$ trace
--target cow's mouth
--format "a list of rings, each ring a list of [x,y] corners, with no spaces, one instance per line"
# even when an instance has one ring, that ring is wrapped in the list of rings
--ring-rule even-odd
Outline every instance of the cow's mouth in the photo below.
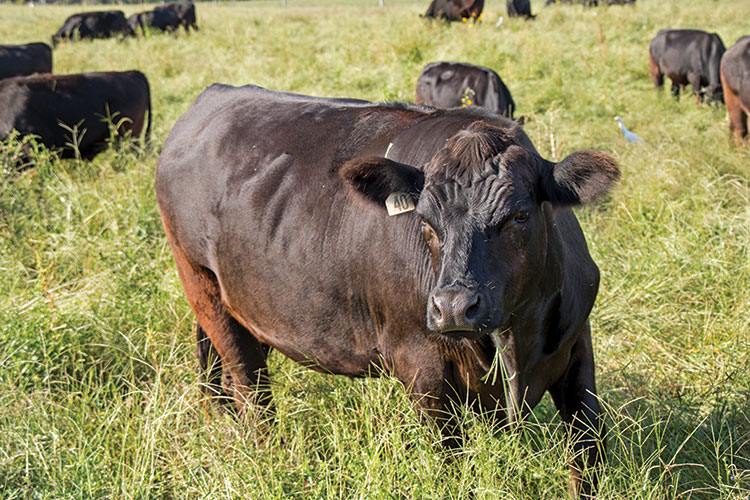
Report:
[[[472,329],[448,329],[438,332],[444,336],[453,339],[458,340],[462,339],[475,340],[485,335],[489,334],[493,330],[489,330],[479,329],[478,330]]]
[[[490,344],[498,344],[502,338],[506,337],[509,331],[508,327],[504,327],[500,324],[493,322],[491,326],[482,326],[478,328],[448,328],[435,332],[446,338],[458,341],[463,339],[470,340],[481,340]]]

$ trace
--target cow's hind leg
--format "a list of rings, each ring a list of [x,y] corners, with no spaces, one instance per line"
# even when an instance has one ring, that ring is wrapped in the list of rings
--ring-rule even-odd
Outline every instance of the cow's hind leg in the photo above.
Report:
[[[198,355],[203,373],[203,392],[210,395],[231,395],[240,414],[244,415],[248,406],[259,406],[265,409],[271,408],[271,395],[268,378],[266,359],[268,348],[259,342],[248,329],[244,327],[228,313],[222,301],[218,281],[210,270],[192,264],[178,245],[172,244],[173,252],[185,293],[198,322],[197,336],[198,344]]]
[[[655,86],[659,89],[663,88],[664,79],[664,75],[660,70],[658,64],[654,60],[650,53],[649,55],[649,70],[653,81]]]
[[[222,384],[222,379],[223,371],[221,365],[222,361],[213,344],[200,324],[196,323],[196,348],[200,369],[201,383],[200,388],[202,393],[206,396],[212,398],[219,398],[223,402],[230,401],[232,389],[231,379],[228,379],[228,383]]]
[[[748,114],[738,105],[730,114],[730,128],[733,132],[735,142],[738,146],[743,144],[748,137]]]
[[[737,96],[730,91],[725,93],[725,100],[730,122],[730,134],[734,139],[736,145],[740,146],[748,136],[748,114],[743,107]]]

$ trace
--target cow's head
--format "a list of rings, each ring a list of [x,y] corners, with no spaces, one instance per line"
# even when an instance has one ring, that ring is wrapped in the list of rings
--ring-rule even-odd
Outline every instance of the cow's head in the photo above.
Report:
[[[548,231],[555,206],[571,206],[590,202],[608,192],[620,175],[615,162],[605,154],[591,151],[576,151],[557,164],[542,159],[536,152],[521,146],[510,132],[479,121],[455,134],[422,170],[383,158],[354,159],[342,168],[341,177],[360,195],[381,205],[391,192],[409,192],[418,200],[416,209],[436,276],[435,286],[429,294],[425,320],[429,329],[447,336],[474,338],[502,327],[516,308],[527,298],[527,290],[537,282],[548,269]]]

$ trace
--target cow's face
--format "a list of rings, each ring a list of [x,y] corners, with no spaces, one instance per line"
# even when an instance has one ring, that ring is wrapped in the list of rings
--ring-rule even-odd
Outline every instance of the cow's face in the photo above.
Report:
[[[548,259],[548,225],[552,223],[550,205],[572,205],[589,202],[607,192],[619,176],[615,161],[603,154],[589,151],[575,152],[557,165],[544,160],[534,151],[529,151],[517,143],[509,132],[480,122],[476,122],[449,139],[423,170],[384,159],[356,160],[342,168],[341,177],[368,200],[381,202],[393,191],[407,191],[418,197],[417,212],[436,276],[435,285],[429,293],[425,322],[430,330],[455,338],[474,338],[505,326],[517,306],[530,298],[530,292],[544,275]]]
[[[427,325],[430,330],[454,337],[476,337],[501,327],[522,296],[528,282],[537,279],[544,268],[546,253],[546,226],[537,191],[539,157],[517,145],[511,145],[499,154],[477,155],[478,151],[466,151],[457,143],[475,140],[469,132],[453,138],[442,152],[435,157],[426,170],[426,180],[417,208],[421,221],[421,227],[436,274],[436,284],[429,294],[426,316]],[[451,155],[463,152],[464,161]]]

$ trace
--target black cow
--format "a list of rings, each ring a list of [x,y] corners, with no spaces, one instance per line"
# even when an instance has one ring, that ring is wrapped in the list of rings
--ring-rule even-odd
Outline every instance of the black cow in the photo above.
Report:
[[[187,33],[191,27],[195,30],[199,29],[196,23],[196,16],[194,3],[190,1],[184,1],[182,2],[173,2],[158,6],[154,10],[155,12],[164,11],[170,11],[176,15]]]
[[[671,91],[677,100],[681,90],[689,83],[692,87],[692,91],[703,100],[704,93],[708,95],[708,101],[717,100],[723,102],[723,97],[720,78],[720,66],[721,58],[725,51],[724,45],[718,34],[705,32],[700,30],[681,29],[679,30],[661,30],[650,43],[649,56],[649,68],[655,87],[662,88],[665,74],[672,82]]]
[[[476,20],[481,16],[484,4],[484,0],[433,0],[423,17],[439,18],[451,21],[455,21],[468,20],[472,19]]]
[[[52,72],[52,50],[46,43],[31,43],[23,45],[0,45],[0,79],[15,76],[20,76],[29,75],[35,73],[48,73]]]
[[[474,107],[444,110],[343,99],[316,98],[247,86],[238,88],[216,84],[204,91],[175,125],[165,143],[156,174],[156,192],[160,213],[187,298],[197,318],[198,352],[209,392],[233,397],[240,412],[248,411],[247,403],[270,404],[266,359],[269,346],[317,371],[360,377],[388,370],[404,383],[424,410],[439,420],[449,436],[452,428],[444,410],[463,402],[506,423],[523,419],[549,390],[561,416],[576,430],[576,470],[599,463],[600,409],[596,394],[589,314],[597,293],[599,275],[571,206],[588,203],[607,193],[620,174],[614,161],[602,152],[578,151],[556,164],[541,158],[524,132],[513,121]],[[570,484],[587,494],[593,485],[574,473]]]
[[[135,32],[129,27],[123,12],[118,10],[109,10],[111,11],[88,12],[75,14],[67,18],[62,27],[52,37],[52,43],[56,46],[60,40],[72,40],[77,36],[81,39],[89,39],[108,38],[115,37],[119,35],[133,36]]]
[[[130,28],[135,32],[140,28],[144,30],[146,29],[172,32],[176,30],[182,25],[182,21],[174,10],[168,9],[160,9],[133,14],[128,18],[127,22]]]
[[[635,0],[601,0],[601,3],[604,5],[624,5],[628,4],[633,5],[635,4]],[[574,3],[580,3],[586,7],[599,6],[600,0],[578,0]],[[544,6],[553,5],[559,3],[573,4],[575,0],[547,0]]]
[[[416,103],[441,108],[453,108],[472,104],[486,108],[493,112],[513,118],[515,104],[509,91],[497,73],[488,68],[465,63],[451,62],[434,62],[425,66],[420,75],[416,87]]]
[[[36,135],[48,148],[60,151],[62,157],[74,157],[76,153],[71,144],[78,144],[78,151],[82,158],[90,159],[107,147],[111,132],[108,119],[116,126],[118,137],[129,135],[135,138],[140,136],[148,111],[148,121],[145,138],[149,138],[151,122],[150,90],[146,76],[137,71],[58,75],[48,74],[8,78],[0,81],[0,139],[5,139],[14,128],[22,135]]]
[[[750,114],[750,36],[743,36],[731,47],[725,53],[721,62],[720,70],[723,93],[730,120],[730,132],[733,136],[738,146],[748,137],[748,118]]]
[[[532,19],[536,17],[531,14],[531,8],[529,0],[507,0],[506,5],[508,17],[525,17],[528,19]]]
[[[547,0],[544,6],[554,5],[559,3],[562,4],[566,4],[579,3],[585,6],[585,7],[596,6],[598,5],[598,0]]]

